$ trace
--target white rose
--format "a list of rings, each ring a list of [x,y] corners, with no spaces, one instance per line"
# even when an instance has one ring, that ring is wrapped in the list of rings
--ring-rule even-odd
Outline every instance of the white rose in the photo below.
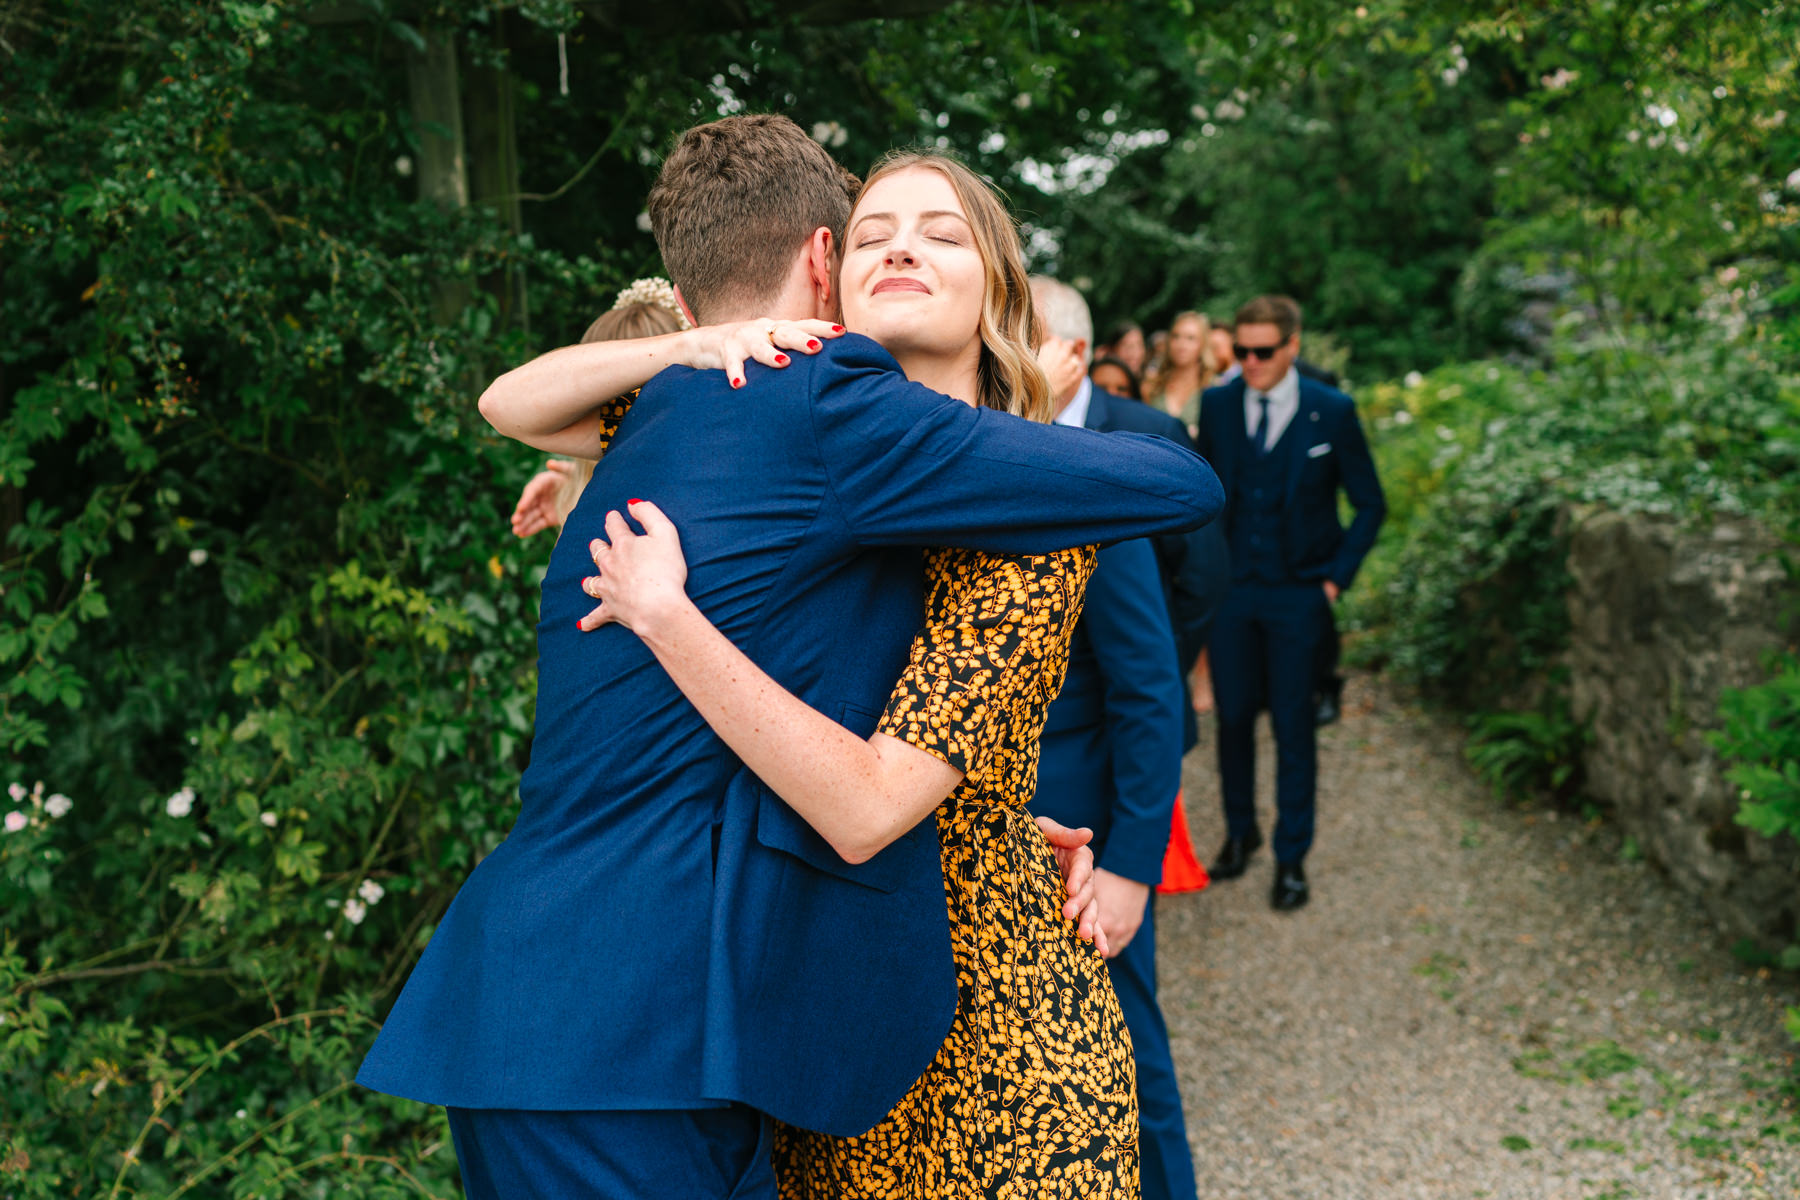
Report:
[[[168,815],[177,818],[185,818],[191,813],[196,796],[191,787],[184,787],[170,796],[166,802],[165,808]]]
[[[45,809],[52,818],[60,818],[66,815],[72,808],[72,801],[65,795],[58,793],[50,796],[45,802]]]
[[[358,925],[365,919],[367,912],[366,906],[359,900],[352,899],[345,902],[343,906],[343,915],[352,925]]]
[[[26,814],[21,811],[15,810],[7,813],[4,818],[4,828],[7,833],[17,833],[22,831],[27,827],[28,821]]]
[[[384,888],[377,881],[366,879],[359,886],[357,890],[361,899],[371,906],[377,904],[383,897],[385,893]]]

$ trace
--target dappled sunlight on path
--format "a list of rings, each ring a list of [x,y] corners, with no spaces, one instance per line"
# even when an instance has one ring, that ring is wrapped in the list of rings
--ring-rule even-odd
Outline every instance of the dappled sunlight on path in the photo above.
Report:
[[[1319,833],[1307,866],[1314,900],[1295,915],[1269,909],[1272,862],[1264,848],[1243,878],[1158,902],[1160,977],[1201,1185],[1207,1200],[1484,1197],[1526,1200],[1797,1196],[1800,1186],[1800,1121],[1781,1106],[1775,1079],[1791,1057],[1781,1008],[1796,1001],[1793,980],[1763,978],[1736,962],[1701,907],[1640,862],[1626,860],[1615,828],[1501,805],[1461,764],[1459,730],[1404,705],[1378,683],[1355,678],[1346,697],[1344,722],[1321,733]],[[1190,823],[1204,860],[1223,838],[1210,729],[1185,764]],[[1265,738],[1258,770],[1265,832],[1271,823],[1272,749]]]

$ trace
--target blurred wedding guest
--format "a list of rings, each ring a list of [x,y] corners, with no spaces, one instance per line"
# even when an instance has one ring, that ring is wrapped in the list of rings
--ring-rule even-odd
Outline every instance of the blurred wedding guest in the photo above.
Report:
[[[1135,375],[1142,376],[1148,352],[1144,334],[1140,326],[1131,320],[1121,320],[1112,326],[1106,342],[1094,348],[1096,357],[1110,357],[1120,361]]]
[[[1149,335],[1149,346],[1144,366],[1140,374],[1147,380],[1161,372],[1166,362],[1169,331],[1159,330]]]
[[[1094,878],[1110,948],[1107,967],[1130,1035],[1138,1085],[1142,1200],[1195,1200],[1196,1182],[1167,1027],[1156,997],[1155,896],[1173,833],[1190,710],[1182,691],[1179,635],[1170,614],[1184,599],[1168,572],[1206,552],[1194,539],[1223,536],[1212,525],[1188,534],[1118,543],[1100,550],[1071,642],[1063,687],[1047,712],[1032,813],[1093,830]],[[1056,423],[1092,429],[1156,434],[1186,446],[1188,434],[1176,421],[1078,377],[1055,394]],[[1076,289],[1046,276],[1032,276],[1029,284],[1041,329],[1040,358],[1086,355],[1093,328],[1087,303]],[[1223,553],[1209,557],[1211,602],[1200,616],[1206,623],[1229,582]]]
[[[595,320],[580,339],[581,344],[641,338],[673,333],[691,327],[676,302],[671,284],[664,278],[640,279],[619,292],[612,309]],[[593,459],[552,459],[525,485],[511,518],[512,533],[523,539],[546,529],[563,525],[595,470]]]
[[[1209,332],[1209,345],[1212,351],[1216,374],[1214,386],[1230,382],[1241,374],[1241,366],[1237,363],[1233,349],[1235,325],[1230,322],[1214,323]]]
[[[1255,718],[1260,708],[1268,708],[1276,745],[1273,908],[1292,911],[1308,903],[1310,891],[1303,864],[1313,840],[1317,780],[1316,691],[1321,643],[1333,635],[1333,606],[1353,582],[1385,516],[1385,498],[1353,401],[1344,393],[1302,376],[1294,365],[1300,350],[1301,308],[1286,296],[1259,296],[1236,314],[1235,351],[1243,376],[1206,393],[1197,445],[1219,474],[1227,495],[1226,528],[1233,582],[1210,636],[1221,792],[1228,833],[1211,873],[1216,881],[1239,877],[1262,840],[1255,801]],[[1355,515],[1346,531],[1339,515],[1339,492],[1348,499]]]
[[[1141,385],[1138,376],[1126,363],[1115,357],[1099,357],[1092,362],[1088,375],[1094,386],[1112,394],[1142,401]]]
[[[1190,311],[1177,314],[1169,330],[1166,355],[1160,368],[1146,378],[1144,386],[1144,401],[1178,419],[1193,433],[1198,431],[1200,395],[1214,383],[1215,370],[1209,344],[1209,323],[1203,315]]]

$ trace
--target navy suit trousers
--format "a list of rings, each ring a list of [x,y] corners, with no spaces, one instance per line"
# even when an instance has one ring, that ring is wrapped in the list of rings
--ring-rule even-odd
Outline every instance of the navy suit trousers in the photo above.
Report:
[[[1156,995],[1155,920],[1156,895],[1152,891],[1141,926],[1126,949],[1108,961],[1109,973],[1132,1040],[1138,1087],[1140,1122],[1140,1173],[1142,1200],[1195,1200],[1197,1187],[1168,1032]]]
[[[769,1117],[742,1105],[698,1110],[542,1111],[450,1108],[448,1114],[467,1200],[568,1200],[575,1197],[605,1197],[609,1200],[663,1200],[664,1196],[705,1200],[775,1200],[776,1188],[771,1161],[774,1125]]]
[[[1276,861],[1289,864],[1303,860],[1313,840],[1317,766],[1314,694],[1319,648],[1333,617],[1320,582],[1275,585],[1241,581],[1232,587],[1212,631],[1210,659],[1214,682],[1221,792],[1229,836],[1245,837],[1257,828],[1255,801],[1255,717],[1261,707],[1268,707],[1277,748],[1276,797],[1277,821],[1272,842]]]

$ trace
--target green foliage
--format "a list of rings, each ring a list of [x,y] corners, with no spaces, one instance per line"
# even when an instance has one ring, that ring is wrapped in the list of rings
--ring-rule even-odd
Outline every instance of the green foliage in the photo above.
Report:
[[[1719,699],[1724,728],[1711,736],[1712,743],[1729,763],[1727,778],[1739,789],[1740,803],[1735,821],[1765,837],[1775,838],[1784,834],[1800,840],[1800,656],[1791,653],[1777,657],[1771,664],[1770,679],[1752,687],[1726,690]]]
[[[1570,716],[1565,692],[1559,687],[1546,688],[1544,700],[1537,711],[1479,713],[1470,719],[1470,735],[1463,752],[1472,769],[1504,799],[1519,800],[1541,795],[1566,802],[1580,791],[1580,750],[1588,739],[1588,730]]]
[[[1390,505],[1390,520],[1351,600],[1350,621],[1373,632],[1358,652],[1392,667],[1402,677],[1468,708],[1505,708],[1553,665],[1567,637],[1566,519],[1588,504],[1699,520],[1720,513],[1750,513],[1778,523],[1795,510],[1795,481],[1800,478],[1800,386],[1778,330],[1787,321],[1765,306],[1686,331],[1680,339],[1658,340],[1645,331],[1622,343],[1596,332],[1566,335],[1548,369],[1526,369],[1499,362],[1448,367],[1412,380],[1366,389],[1362,402]]]

